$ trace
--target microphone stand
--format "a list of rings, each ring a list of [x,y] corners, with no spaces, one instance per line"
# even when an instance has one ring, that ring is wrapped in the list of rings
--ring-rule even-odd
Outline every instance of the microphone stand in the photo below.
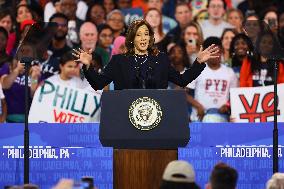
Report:
[[[278,98],[277,91],[277,87],[278,69],[278,64],[276,59],[274,58],[272,58],[272,62],[274,63],[274,121],[273,138],[273,173],[277,173],[278,171],[278,165],[279,167],[278,159],[279,161],[278,152],[278,133],[277,116]]]
[[[23,57],[20,62],[25,64],[25,118],[24,137],[24,184],[28,184],[29,182],[29,127],[28,123],[29,105],[30,91],[28,83],[29,79],[29,71],[31,67],[31,62],[34,60],[30,57]]]

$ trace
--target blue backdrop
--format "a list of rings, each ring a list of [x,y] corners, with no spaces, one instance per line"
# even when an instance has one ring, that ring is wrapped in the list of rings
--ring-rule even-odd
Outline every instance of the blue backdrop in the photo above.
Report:
[[[191,133],[191,139],[187,147],[178,149],[179,159],[184,159],[192,163],[195,169],[197,182],[203,189],[207,182],[211,171],[215,164],[220,161],[226,162],[237,169],[239,173],[238,189],[243,189],[264,188],[266,181],[272,174],[272,138],[273,124],[238,124],[234,123],[228,124],[206,124],[196,123],[190,125]],[[112,157],[113,153],[112,148],[106,148],[101,146],[98,136],[98,124],[30,124],[30,150],[31,154],[30,165],[30,181],[39,185],[43,188],[49,188],[55,184],[60,178],[71,178],[78,180],[83,176],[93,176],[97,187],[101,189],[112,189],[112,183],[113,179],[112,170]],[[0,127],[0,189],[6,185],[23,184],[23,124],[2,124]],[[282,122],[279,126],[279,152],[280,160],[279,167],[280,171],[284,171],[284,163],[283,159],[284,147],[284,125]]]

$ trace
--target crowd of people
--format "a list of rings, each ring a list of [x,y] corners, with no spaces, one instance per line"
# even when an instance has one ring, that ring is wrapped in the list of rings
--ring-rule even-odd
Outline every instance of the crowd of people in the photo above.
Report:
[[[229,96],[230,88],[241,87],[255,87],[272,85],[274,80],[273,65],[269,60],[272,55],[279,57],[283,52],[278,50],[284,45],[284,17],[282,1],[271,1],[268,5],[265,1],[256,3],[252,0],[210,0],[206,1],[174,0],[102,0],[98,1],[90,0],[18,0],[10,1],[1,1],[0,20],[0,95],[1,101],[0,122],[24,122],[24,105],[25,66],[17,58],[17,49],[26,36],[27,32],[34,23],[45,22],[53,22],[57,24],[57,30],[38,63],[33,65],[29,71],[29,77],[30,99],[32,100],[35,90],[47,79],[56,82],[85,89],[92,90],[83,75],[80,63],[73,61],[70,51],[80,48],[85,51],[92,49],[93,64],[96,71],[101,72],[113,55],[126,53],[125,35],[131,22],[137,19],[145,19],[153,29],[155,38],[155,44],[160,51],[166,53],[171,61],[172,66],[181,73],[191,67],[202,45],[207,47],[214,43],[220,50],[220,57],[207,62],[207,66],[200,76],[185,88],[189,107],[190,121],[209,121],[205,115],[212,114],[219,114],[219,121],[226,122],[230,121],[230,109]],[[277,82],[284,83],[284,65],[280,57]],[[169,89],[181,89],[169,82]],[[103,89],[108,91],[113,88],[111,84]]]

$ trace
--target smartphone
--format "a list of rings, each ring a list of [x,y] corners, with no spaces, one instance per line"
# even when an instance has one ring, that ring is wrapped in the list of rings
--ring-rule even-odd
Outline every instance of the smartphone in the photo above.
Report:
[[[189,39],[188,41],[188,45],[189,44],[193,46],[196,46],[196,40],[194,39]]]
[[[93,177],[85,176],[86,177],[82,177],[81,180],[82,183],[85,183],[86,187],[88,184],[88,188],[84,188],[87,189],[93,189],[94,187],[94,181]]]
[[[87,182],[85,182],[79,181],[81,182],[76,182],[73,184],[73,188],[71,189],[93,189],[89,186],[91,185]]]

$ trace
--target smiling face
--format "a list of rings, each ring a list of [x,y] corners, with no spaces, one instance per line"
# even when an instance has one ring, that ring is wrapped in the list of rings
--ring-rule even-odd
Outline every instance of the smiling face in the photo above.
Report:
[[[234,50],[237,56],[242,57],[246,56],[247,54],[247,52],[249,49],[247,42],[243,39],[241,38],[237,40],[236,41],[234,45]]]
[[[134,46],[135,54],[147,54],[147,50],[149,45],[150,40],[150,36],[148,27],[145,25],[143,25],[139,27],[136,33],[134,40]]]

